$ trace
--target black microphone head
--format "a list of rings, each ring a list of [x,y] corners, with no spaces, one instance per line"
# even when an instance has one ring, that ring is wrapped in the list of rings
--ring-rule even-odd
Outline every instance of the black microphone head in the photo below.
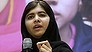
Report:
[[[32,44],[32,40],[29,38],[25,38],[23,41],[23,49],[25,49],[30,48],[31,50]]]

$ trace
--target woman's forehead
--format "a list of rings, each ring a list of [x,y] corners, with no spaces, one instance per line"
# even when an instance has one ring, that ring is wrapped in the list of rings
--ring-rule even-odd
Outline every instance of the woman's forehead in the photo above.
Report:
[[[42,6],[38,4],[36,7],[31,10],[30,10],[29,14],[31,12],[35,12],[44,11],[45,13],[45,10],[41,7]]]

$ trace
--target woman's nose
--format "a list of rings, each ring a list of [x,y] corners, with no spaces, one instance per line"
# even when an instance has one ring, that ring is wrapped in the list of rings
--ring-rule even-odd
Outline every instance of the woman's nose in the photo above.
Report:
[[[35,21],[33,22],[37,23],[40,23],[40,18],[37,14],[35,17]]]

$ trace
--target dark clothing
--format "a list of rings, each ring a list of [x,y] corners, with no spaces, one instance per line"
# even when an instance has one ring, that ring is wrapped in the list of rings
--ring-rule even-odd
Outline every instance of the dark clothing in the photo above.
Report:
[[[77,17],[75,20],[74,22],[73,20],[73,23],[76,27],[76,32],[77,30],[76,34],[75,41],[73,49],[73,52],[92,52],[92,27],[89,26],[83,23],[82,19],[80,14],[77,14],[76,18]]]
[[[75,41],[75,42],[73,50],[75,52],[85,52],[89,51],[92,52],[92,27],[90,27],[84,24],[83,24],[79,27],[78,32],[76,36]]]
[[[61,41],[56,41],[58,42],[52,42],[51,45],[53,50],[51,51],[54,52],[73,52],[71,49],[65,42]]]

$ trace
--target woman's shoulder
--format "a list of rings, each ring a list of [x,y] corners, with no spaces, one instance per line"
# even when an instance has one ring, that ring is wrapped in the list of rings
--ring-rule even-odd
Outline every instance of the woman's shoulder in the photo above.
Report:
[[[60,41],[54,41],[56,42],[51,42],[51,47],[52,45],[53,52],[73,52],[71,49],[68,45],[69,44],[64,43],[66,42]]]

